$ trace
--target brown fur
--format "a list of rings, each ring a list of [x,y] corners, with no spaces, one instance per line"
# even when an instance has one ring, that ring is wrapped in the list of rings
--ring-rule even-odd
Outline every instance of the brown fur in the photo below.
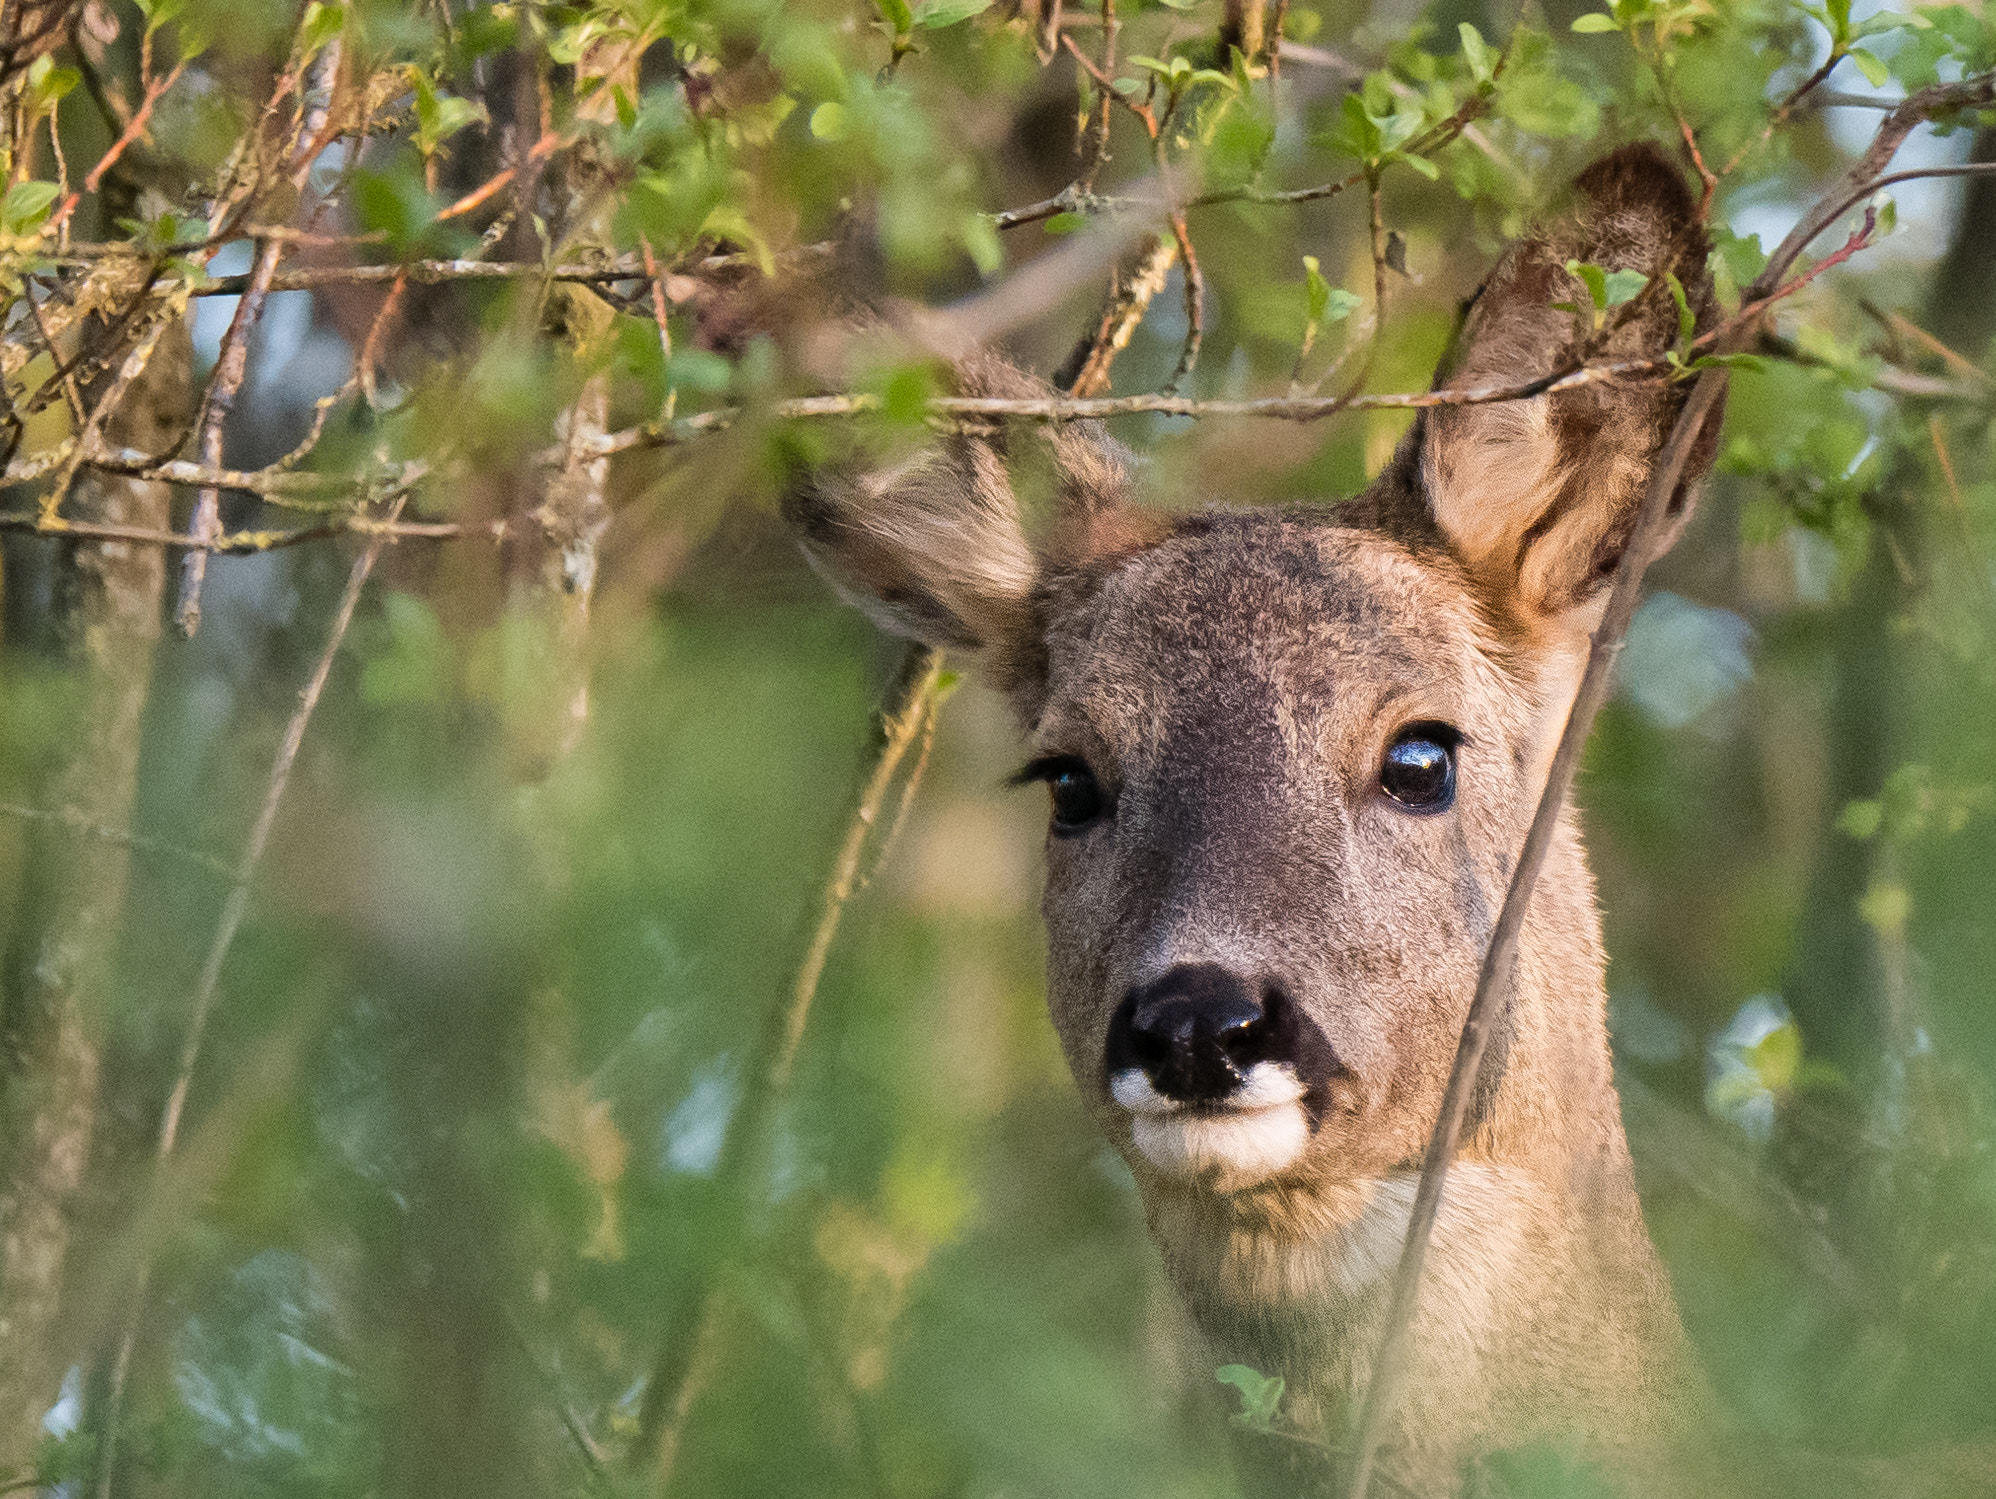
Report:
[[[885,479],[822,481],[792,507],[816,558],[921,638],[978,651],[1043,753],[1081,757],[1114,800],[1113,815],[1080,836],[1048,840],[1046,896],[1051,1014],[1084,1097],[1135,1173],[1165,1266],[1213,1353],[1287,1378],[1287,1419],[1335,1441],[1365,1383],[1414,1184],[1488,935],[1577,679],[1586,633],[1682,391],[1654,381],[1429,413],[1375,486],[1342,510],[1204,512],[1165,526],[1124,509],[1127,467],[1099,433],[1077,425],[1052,435],[1066,483],[1050,540],[1030,545],[991,433],[967,435]],[[1491,1072],[1439,1218],[1387,1472],[1427,1493],[1447,1489],[1475,1453],[1530,1440],[1569,1444],[1630,1473],[1653,1463],[1698,1395],[1667,1284],[1642,1224],[1609,1063],[1600,921],[1577,830],[1569,817],[1558,834],[1524,931],[1515,1003],[1492,1039]],[[1271,1173],[1218,1167],[1191,1178],[1160,1172],[1132,1142],[1131,1117],[1107,1089],[1104,1036],[1117,999],[1167,963],[1206,962],[1279,977],[1336,1053],[1326,1106],[1298,1157]],[[1568,257],[1680,276],[1702,314],[1711,303],[1690,196],[1660,151],[1635,146],[1599,162],[1580,179],[1584,210],[1508,253],[1474,304],[1447,388],[1531,379],[1569,358],[1575,320],[1547,304],[1586,296],[1563,268]],[[1424,719],[1460,729],[1457,802],[1441,816],[1412,817],[1378,790],[1380,758],[1398,728]],[[1676,337],[1675,306],[1663,293],[1606,339],[1606,358],[1652,353]],[[1017,390],[1023,377],[984,362],[966,373],[969,388]]]

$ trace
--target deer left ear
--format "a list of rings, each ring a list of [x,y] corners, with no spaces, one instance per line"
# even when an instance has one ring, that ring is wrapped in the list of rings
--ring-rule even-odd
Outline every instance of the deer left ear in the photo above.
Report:
[[[1656,459],[1688,390],[1654,373],[1592,382],[1545,397],[1429,409],[1420,439],[1421,477],[1429,509],[1455,554],[1504,614],[1531,633],[1584,630],[1628,542]],[[1478,294],[1462,332],[1458,358],[1438,388],[1460,390],[1525,383],[1570,367],[1584,354],[1591,365],[1659,357],[1679,338],[1680,309],[1664,278],[1675,275],[1700,330],[1714,317],[1707,239],[1685,180],[1656,145],[1642,144],[1623,148],[1591,165],[1574,184],[1584,204],[1575,215],[1512,247]],[[1595,300],[1587,283],[1566,268],[1572,262],[1645,277],[1642,291],[1605,312],[1602,331],[1594,330]],[[1714,409],[1671,506],[1679,528],[1690,513],[1692,486],[1712,461],[1721,412]],[[1620,293],[1634,283],[1626,277],[1611,285]]]

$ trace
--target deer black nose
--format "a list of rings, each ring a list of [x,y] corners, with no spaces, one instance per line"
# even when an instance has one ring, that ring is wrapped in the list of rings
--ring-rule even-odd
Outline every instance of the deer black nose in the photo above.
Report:
[[[1280,991],[1270,985],[1259,1000],[1240,977],[1215,964],[1182,964],[1128,993],[1111,1021],[1107,1057],[1110,1076],[1138,1066],[1158,1093],[1184,1103],[1220,1102],[1242,1085],[1249,1070],[1259,1061],[1279,1060],[1275,1010],[1283,1003]]]

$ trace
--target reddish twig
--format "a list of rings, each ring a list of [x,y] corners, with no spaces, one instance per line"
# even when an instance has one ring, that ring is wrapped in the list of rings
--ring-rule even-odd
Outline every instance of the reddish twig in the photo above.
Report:
[[[436,221],[441,222],[472,212],[513,183],[519,168],[517,164],[503,169],[477,188],[468,193],[438,213]],[[561,143],[560,137],[551,131],[542,135],[527,152],[527,163],[538,163],[550,155]]]
[[[369,328],[357,362],[357,375],[365,400],[370,408],[378,408],[379,402],[376,381],[376,372],[387,330],[391,325],[408,282],[406,274],[396,278]]]
[[[82,190],[69,192],[49,222],[51,228],[62,229],[84,194],[97,192],[103,179],[132,145],[147,134],[151,115],[160,99],[180,77],[188,62],[184,58],[177,62],[167,75],[148,84],[144,97],[122,131],[85,177]]]
[[[1832,47],[1830,55],[1822,65],[1805,79],[1781,101],[1758,136],[1740,147],[1721,169],[1718,175],[1722,178],[1730,176],[1751,153],[1763,146],[1788,119],[1798,105],[1826,80],[1847,54],[1839,53]]]

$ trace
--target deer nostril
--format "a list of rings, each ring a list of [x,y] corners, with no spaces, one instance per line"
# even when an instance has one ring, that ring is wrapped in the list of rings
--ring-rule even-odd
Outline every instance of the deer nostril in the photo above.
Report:
[[[1236,1090],[1266,1049],[1268,1015],[1239,978],[1215,965],[1179,965],[1148,985],[1132,990],[1119,1008],[1109,1035],[1108,1064],[1112,1076],[1133,1066],[1141,1068],[1159,1094],[1185,1102],[1217,1102]]]

